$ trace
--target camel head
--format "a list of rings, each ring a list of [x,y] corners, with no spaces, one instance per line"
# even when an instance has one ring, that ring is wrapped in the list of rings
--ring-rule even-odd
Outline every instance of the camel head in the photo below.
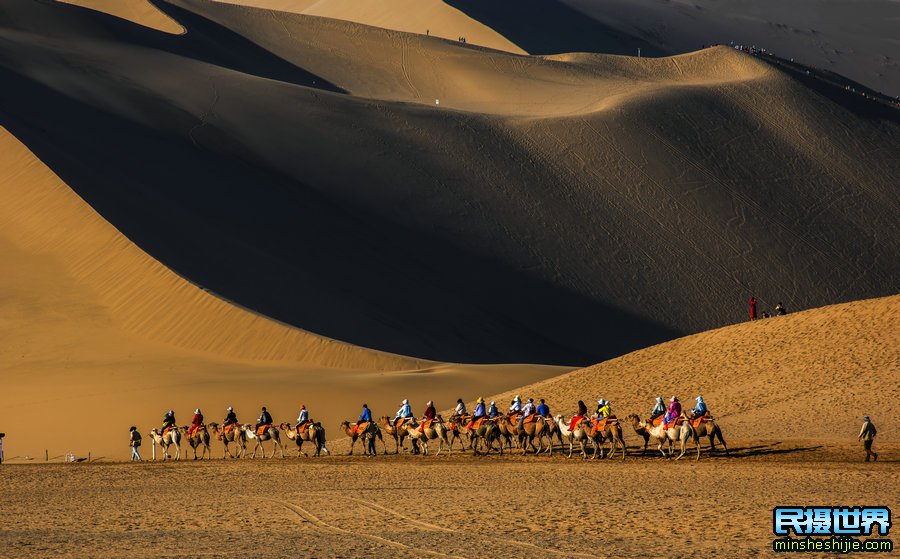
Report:
[[[345,430],[350,428],[350,422],[346,420],[345,420],[341,422],[340,427],[340,428]]]

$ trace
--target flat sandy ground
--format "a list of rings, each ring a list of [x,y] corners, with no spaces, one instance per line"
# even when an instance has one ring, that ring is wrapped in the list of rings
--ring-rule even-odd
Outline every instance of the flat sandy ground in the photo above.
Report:
[[[355,457],[133,464],[101,462],[75,465],[2,465],[0,474],[0,556],[9,557],[429,557],[771,557],[772,508],[778,505],[898,505],[900,494],[899,452],[885,448],[878,463],[862,463],[858,447],[819,441],[769,442],[733,441],[733,457],[667,463],[658,457],[630,457],[626,462],[567,460],[563,457],[422,457],[405,456]]]

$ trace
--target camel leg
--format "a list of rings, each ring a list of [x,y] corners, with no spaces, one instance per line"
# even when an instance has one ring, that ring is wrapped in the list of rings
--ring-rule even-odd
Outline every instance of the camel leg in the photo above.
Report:
[[[722,435],[721,430],[720,430],[717,425],[715,432],[716,436],[717,436],[719,441],[723,447],[725,451],[726,456],[730,455],[729,454],[728,448],[726,443]]]

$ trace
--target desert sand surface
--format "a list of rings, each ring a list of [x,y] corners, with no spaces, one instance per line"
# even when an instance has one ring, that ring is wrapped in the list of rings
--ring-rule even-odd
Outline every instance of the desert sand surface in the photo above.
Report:
[[[529,57],[339,20],[195,0],[154,3],[188,32],[174,36],[68,4],[19,0],[3,5],[3,124],[111,224],[149,255],[192,282],[230,301],[290,325],[359,346],[444,362],[590,364],[650,345],[745,319],[745,299],[753,292],[769,310],[780,300],[793,310],[897,293],[897,185],[898,112],[843,91],[806,81],[746,54],[722,47],[657,60],[584,53]]]
[[[751,443],[733,446],[742,457],[701,462],[666,462],[660,458],[636,458],[623,462],[533,458],[409,457],[343,458],[166,464],[91,464],[0,467],[0,544],[19,558],[69,557],[276,558],[311,557],[578,557],[755,558],[772,556],[772,509],[779,505],[814,502],[899,504],[900,473],[895,462],[864,464],[846,447],[792,446]]]

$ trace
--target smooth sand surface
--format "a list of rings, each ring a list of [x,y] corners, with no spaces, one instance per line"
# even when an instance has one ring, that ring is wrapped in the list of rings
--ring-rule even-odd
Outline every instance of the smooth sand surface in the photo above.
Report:
[[[898,292],[897,146],[900,132],[896,111],[824,84],[797,79],[760,60],[724,47],[658,60],[581,53],[527,57],[332,19],[193,0],[155,3],[189,31],[181,36],[164,34],[70,5],[17,0],[6,5],[3,106],[5,126],[107,220],[158,261],[224,298],[294,326],[361,346],[446,362],[527,362],[585,365],[686,334],[744,320],[750,293],[769,311],[780,300],[793,310],[891,294]]]
[[[309,557],[545,557],[668,558],[707,557],[727,559],[772,557],[772,509],[778,505],[874,503],[896,507],[900,489],[896,451],[873,465],[860,463],[859,450],[840,446],[734,443],[741,457],[694,462],[668,462],[656,457],[634,458],[625,462],[568,460],[560,455],[549,458],[394,457],[301,459],[178,464],[109,464],[0,467],[0,544],[19,558],[68,557],[237,557],[282,558]]]

